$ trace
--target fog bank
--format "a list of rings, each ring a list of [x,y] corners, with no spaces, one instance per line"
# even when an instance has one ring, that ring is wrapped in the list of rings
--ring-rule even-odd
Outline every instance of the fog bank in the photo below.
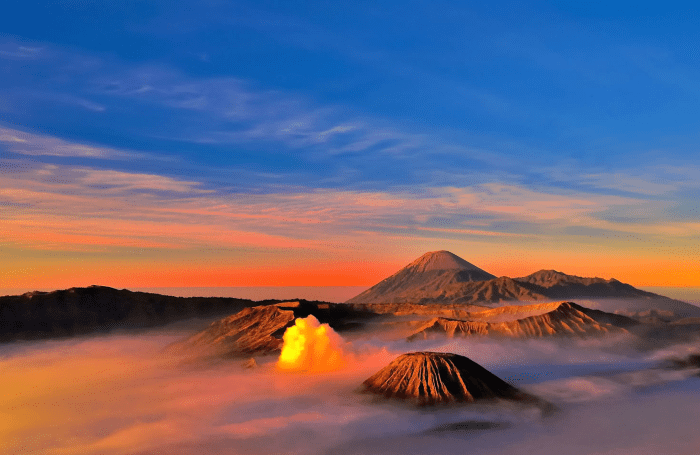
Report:
[[[259,368],[246,369],[238,359],[205,366],[166,355],[161,349],[182,335],[171,331],[150,332],[137,337],[117,335],[72,340],[19,343],[0,347],[0,452],[36,454],[213,454],[438,453],[451,451],[490,454],[523,453],[581,454],[604,453],[691,453],[700,443],[696,433],[697,411],[700,407],[700,381],[693,372],[653,369],[664,358],[700,350],[700,346],[692,343],[667,347],[664,351],[638,352],[625,339],[500,341],[455,339],[415,342],[395,341],[384,348],[379,341],[354,341],[345,345],[349,360],[340,371],[312,374],[278,371],[275,357],[258,358]],[[356,393],[360,383],[402,353],[426,349],[453,352],[468,356],[516,386],[553,402],[560,410],[547,418],[529,407],[484,405],[420,410],[376,401],[373,397]]]

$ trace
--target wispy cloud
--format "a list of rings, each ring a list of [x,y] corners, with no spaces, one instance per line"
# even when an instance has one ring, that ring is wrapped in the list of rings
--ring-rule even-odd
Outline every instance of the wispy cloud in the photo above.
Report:
[[[85,98],[68,95],[59,95],[55,97],[58,101],[70,104],[76,105],[90,111],[95,112],[105,112],[107,108],[103,105],[90,100]]]
[[[210,187],[199,181],[180,179],[162,175],[63,165],[48,165],[5,161],[3,168],[15,170],[4,173],[0,199],[11,211],[5,210],[3,241],[37,249],[100,246],[140,246],[146,248],[212,248],[249,246],[259,248],[282,247],[328,250],[359,242],[381,242],[383,238],[477,239],[481,241],[566,236],[568,228],[577,227],[644,235],[689,236],[697,227],[697,223],[662,223],[654,212],[633,222],[605,219],[600,213],[648,208],[644,201],[634,198],[570,192],[566,195],[531,190],[520,186],[495,183],[461,187],[426,187],[419,193],[407,191],[360,191],[329,189],[306,190],[300,187],[286,187],[277,192],[253,193],[234,193]]]
[[[114,148],[93,146],[67,141],[51,136],[34,134],[18,130],[0,127],[0,146],[6,150],[16,154],[36,156],[73,157],[111,159],[126,159],[143,158],[147,155],[129,151],[118,150]]]
[[[582,176],[581,183],[589,185],[594,187],[618,190],[624,192],[645,195],[661,195],[673,192],[678,191],[679,187],[679,182],[668,179],[660,175],[657,170],[656,174],[630,175],[622,172],[593,174]]]
[[[98,188],[117,188],[121,190],[151,190],[193,194],[202,193],[213,192],[213,190],[203,190],[198,188],[202,182],[186,181],[178,180],[173,178],[154,174],[133,173],[110,170],[102,170],[86,168],[78,168],[73,170],[76,174],[82,175],[77,180],[82,184],[89,187]]]
[[[311,187],[331,185],[354,188],[370,187],[387,189],[399,185],[459,185],[461,176],[469,176],[463,185],[494,181],[522,185],[531,177],[541,178],[544,187],[557,180],[568,187],[592,187],[647,196],[665,191],[673,182],[655,182],[644,175],[619,175],[596,171],[589,163],[569,159],[576,172],[573,178],[566,171],[557,176],[546,173],[547,161],[536,157],[549,155],[513,141],[481,140],[489,146],[469,146],[463,132],[442,131],[425,124],[410,124],[363,113],[350,106],[325,103],[306,93],[281,90],[237,77],[192,76],[166,65],[144,64],[136,65],[102,56],[44,45],[43,49],[50,58],[43,59],[37,68],[54,76],[42,79],[40,87],[28,86],[7,94],[11,104],[17,105],[34,96],[42,100],[53,99],[97,113],[106,121],[128,110],[129,136],[142,135],[136,139],[165,140],[171,147],[174,140],[192,147],[202,146],[226,156],[229,163],[238,160],[230,146],[241,147],[247,154],[247,168],[253,172],[282,174],[288,171]],[[16,144],[9,150],[29,155],[124,158],[129,153],[110,147],[82,146],[67,147],[57,143],[42,146],[25,143],[23,148]],[[468,95],[512,110],[507,101],[482,93],[477,89],[464,89]],[[298,175],[309,169],[323,169],[322,173],[316,172]],[[15,48],[17,43],[6,43],[4,47]]]
[[[186,111],[196,111],[208,119],[206,126],[177,134],[171,138],[197,143],[214,144],[279,143],[294,149],[305,149],[305,154],[317,158],[321,155],[331,156],[348,152],[385,153],[395,154],[416,149],[422,146],[424,151],[429,151],[425,135],[406,132],[382,119],[371,119],[350,115],[340,106],[320,106],[301,96],[274,90],[257,88],[245,81],[233,78],[215,78],[193,79],[166,68],[144,67],[102,77],[95,82],[94,91],[102,96],[115,96]],[[446,145],[435,142],[431,149],[444,149]],[[459,150],[465,154],[469,150]]]
[[[18,79],[13,90],[5,95],[11,108],[21,106],[38,109],[51,99],[104,115],[104,122],[115,118],[112,124],[123,125],[124,119],[120,113],[129,112],[128,123],[133,125],[127,135],[140,134],[146,138],[206,145],[221,150],[233,145],[255,149],[258,164],[265,166],[276,162],[275,156],[293,153],[298,164],[321,163],[329,170],[337,170],[340,165],[355,171],[355,180],[339,182],[348,185],[370,181],[392,182],[397,176],[384,175],[368,168],[365,157],[371,156],[383,168],[392,167],[407,180],[422,182],[429,178],[428,170],[437,168],[441,158],[447,157],[462,161],[469,159],[473,167],[499,166],[509,162],[493,151],[476,150],[457,141],[446,140],[436,131],[421,125],[405,125],[390,119],[364,113],[352,106],[324,102],[305,92],[295,92],[262,85],[254,81],[233,77],[190,76],[171,66],[148,64],[134,65],[105,57],[52,46],[49,58],[37,62],[33,72],[45,72],[52,75],[32,82],[33,76]],[[12,74],[23,74],[17,63],[6,69]],[[417,161],[421,172],[414,170]],[[336,172],[336,181],[342,173]]]
[[[39,57],[43,51],[43,47],[31,46],[19,44],[16,42],[11,41],[11,42],[0,43],[0,58],[25,59],[33,59]]]

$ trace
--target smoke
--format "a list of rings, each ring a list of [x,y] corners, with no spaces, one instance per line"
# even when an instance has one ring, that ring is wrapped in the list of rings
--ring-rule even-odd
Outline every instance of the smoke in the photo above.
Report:
[[[333,371],[342,368],[345,364],[341,337],[327,324],[321,324],[312,314],[305,318],[296,318],[294,326],[287,328],[283,336],[284,342],[277,366],[282,370],[290,371],[323,372]]]
[[[0,453],[24,453],[36,455],[191,455],[211,455],[225,453],[269,454],[454,453],[496,454],[529,453],[549,454],[694,453],[700,442],[696,429],[700,381],[686,372],[653,369],[666,355],[700,351],[700,345],[687,344],[657,352],[636,352],[618,347],[620,340],[496,342],[452,339],[423,344],[396,342],[387,347],[357,340],[350,347],[337,337],[328,346],[341,347],[343,366],[323,374],[286,374],[274,356],[257,358],[259,367],[246,370],[243,359],[203,365],[190,364],[163,352],[163,348],[186,334],[170,332],[147,333],[137,336],[115,335],[73,340],[0,345]],[[426,410],[375,402],[372,396],[356,393],[361,383],[400,354],[421,349],[454,351],[467,355],[520,388],[553,402],[561,411],[545,418],[531,409],[485,405]],[[306,324],[315,331],[322,325]]]

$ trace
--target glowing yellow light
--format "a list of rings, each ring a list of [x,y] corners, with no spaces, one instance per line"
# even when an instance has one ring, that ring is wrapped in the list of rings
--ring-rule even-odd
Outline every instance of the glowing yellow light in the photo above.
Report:
[[[283,336],[284,343],[278,362],[279,369],[291,371],[300,371],[319,372],[336,370],[342,367],[344,363],[342,348],[342,339],[328,324],[322,324],[311,314],[306,318],[297,318],[294,326],[288,327]]]

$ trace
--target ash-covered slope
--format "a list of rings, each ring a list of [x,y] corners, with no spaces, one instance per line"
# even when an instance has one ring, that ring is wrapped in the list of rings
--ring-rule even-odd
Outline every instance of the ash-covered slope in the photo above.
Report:
[[[399,356],[387,366],[363,382],[363,391],[382,395],[387,398],[405,400],[417,405],[431,405],[447,403],[470,402],[485,399],[502,399],[520,401],[538,401],[535,397],[524,393],[499,378],[468,358],[456,354],[429,352],[415,352]]]
[[[432,335],[445,335],[449,337],[482,335],[516,338],[533,338],[555,336],[578,336],[599,335],[611,333],[627,333],[626,327],[637,325],[636,321],[626,317],[586,308],[571,302],[555,302],[521,306],[507,306],[470,314],[463,320],[436,317],[421,326],[407,340],[426,338]]]

